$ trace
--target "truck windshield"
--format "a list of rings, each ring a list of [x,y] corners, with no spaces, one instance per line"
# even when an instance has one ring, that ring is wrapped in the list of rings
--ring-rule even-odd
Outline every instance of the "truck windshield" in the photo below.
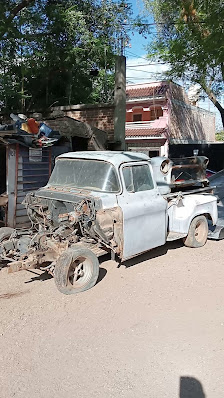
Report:
[[[54,186],[68,186],[72,187],[104,192],[119,192],[119,185],[117,177],[116,171],[113,165],[109,163],[104,161],[81,159],[59,159],[56,163],[52,173],[49,181],[49,185]]]

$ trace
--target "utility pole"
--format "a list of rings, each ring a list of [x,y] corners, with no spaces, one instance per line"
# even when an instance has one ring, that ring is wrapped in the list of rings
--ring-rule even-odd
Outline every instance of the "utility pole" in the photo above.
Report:
[[[116,59],[115,76],[115,84],[114,101],[115,105],[114,120],[114,139],[117,144],[116,147],[117,150],[126,150],[125,137],[125,132],[126,110],[126,57],[122,55],[118,55]]]

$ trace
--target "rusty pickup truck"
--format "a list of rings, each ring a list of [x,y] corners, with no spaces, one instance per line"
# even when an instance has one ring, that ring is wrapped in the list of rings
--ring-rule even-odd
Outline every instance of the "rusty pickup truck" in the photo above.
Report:
[[[46,186],[26,196],[24,203],[31,222],[31,229],[17,230],[5,227],[0,228],[0,260],[8,264],[9,272],[13,272],[26,269],[38,268],[53,275],[58,290],[65,294],[77,293],[88,289],[95,285],[99,274],[99,256],[108,252],[124,261],[156,247],[163,245],[169,240],[183,239],[185,245],[191,247],[200,247],[206,243],[208,232],[208,221],[215,226],[217,219],[217,200],[207,185],[206,178],[194,179],[199,185],[192,190],[180,189],[182,171],[167,158],[162,157],[150,159],[147,155],[133,152],[117,152],[103,151],[101,152],[78,152],[66,153],[58,157],[52,174]],[[193,158],[190,168],[197,171],[203,169],[202,164],[208,161],[203,157],[198,164]]]

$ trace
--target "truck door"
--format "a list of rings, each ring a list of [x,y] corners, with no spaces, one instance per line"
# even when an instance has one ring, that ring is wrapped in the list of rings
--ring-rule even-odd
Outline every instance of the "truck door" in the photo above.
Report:
[[[161,195],[152,177],[152,169],[150,164],[146,162],[137,163],[133,162],[121,166],[120,170],[123,187],[123,192],[117,196],[118,204],[123,209],[123,234],[124,238],[123,259],[127,259],[143,252],[161,245],[165,244],[167,231],[167,202]]]

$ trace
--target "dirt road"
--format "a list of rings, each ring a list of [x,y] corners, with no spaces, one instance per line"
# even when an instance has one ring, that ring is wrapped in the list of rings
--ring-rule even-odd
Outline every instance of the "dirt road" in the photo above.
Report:
[[[224,395],[224,241],[208,241],[205,247],[198,249],[188,249],[179,242],[170,243],[163,247],[130,261],[118,268],[116,263],[108,260],[101,264],[101,280],[93,289],[75,296],[64,296],[56,290],[53,279],[44,279],[39,271],[8,274],[4,268],[0,273],[0,398],[111,398],[220,398]]]

